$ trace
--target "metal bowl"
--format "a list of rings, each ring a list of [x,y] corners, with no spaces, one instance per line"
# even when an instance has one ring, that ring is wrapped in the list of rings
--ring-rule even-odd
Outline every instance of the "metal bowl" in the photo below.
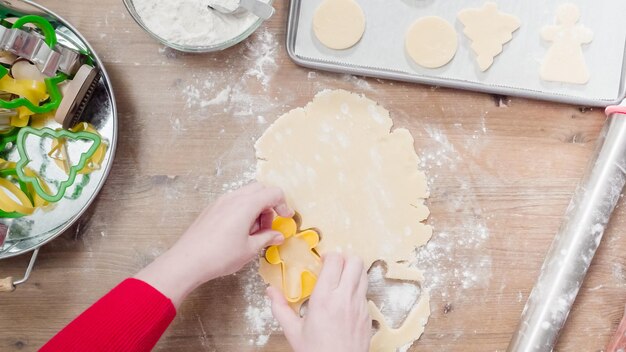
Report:
[[[123,0],[124,4],[131,16],[139,26],[151,36],[161,43],[169,47],[183,52],[196,53],[202,53],[213,52],[223,50],[239,43],[248,37],[261,26],[260,25],[265,21],[259,17],[252,25],[239,35],[233,38],[221,43],[209,46],[194,46],[178,44],[167,40],[159,36],[149,29],[143,22],[140,15],[137,12],[134,6],[133,0]],[[274,0],[269,0],[267,3],[272,4]]]
[[[91,123],[108,143],[109,147],[100,169],[89,175],[90,179],[80,194],[73,199],[64,199],[46,209],[39,209],[33,214],[21,219],[11,220],[7,225],[11,228],[4,244],[0,244],[0,260],[33,251],[35,255],[39,248],[65,231],[82,215],[93,201],[103,185],[109,173],[115,152],[117,139],[117,114],[114,95],[108,75],[100,59],[86,40],[77,30],[66,21],[54,13],[40,5],[28,0],[1,0],[0,5],[0,13],[21,16],[28,14],[36,14],[49,20],[55,26],[59,43],[76,49],[90,52],[95,60],[94,64],[101,70],[102,76],[90,101],[80,120]],[[10,160],[17,160],[17,153],[11,153],[6,157]]]

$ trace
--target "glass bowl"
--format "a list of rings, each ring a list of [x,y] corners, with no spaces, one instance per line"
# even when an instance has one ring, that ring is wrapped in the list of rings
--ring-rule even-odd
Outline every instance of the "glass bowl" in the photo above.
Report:
[[[123,3],[134,20],[139,26],[151,36],[163,44],[179,51],[193,53],[202,53],[213,52],[223,50],[239,43],[251,35],[255,31],[257,30],[264,21],[263,19],[259,18],[249,27],[239,35],[235,37],[218,44],[207,46],[199,46],[183,45],[169,41],[159,36],[150,30],[143,22],[140,15],[139,15],[134,6],[133,0],[123,0]],[[268,0],[269,5],[273,3],[273,0]]]

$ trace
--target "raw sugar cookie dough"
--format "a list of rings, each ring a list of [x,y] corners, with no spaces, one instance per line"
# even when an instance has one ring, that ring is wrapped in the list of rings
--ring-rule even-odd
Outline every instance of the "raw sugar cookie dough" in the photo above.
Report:
[[[458,45],[458,40],[455,28],[442,18],[434,16],[430,16],[419,19],[413,23],[406,34],[405,47],[408,54],[418,65],[432,69],[444,66],[450,62],[456,54]]]
[[[293,110],[282,116],[262,135],[255,145],[257,160],[257,179],[266,185],[279,186],[284,190],[288,203],[299,213],[302,220],[301,229],[315,228],[320,230],[321,240],[315,249],[320,254],[338,250],[359,255],[368,269],[377,260],[386,261],[388,278],[421,282],[423,278],[421,271],[400,263],[410,262],[415,249],[426,244],[432,235],[431,227],[423,223],[430,213],[423,201],[429,196],[425,175],[419,168],[419,160],[414,149],[414,141],[408,130],[401,128],[391,130],[393,124],[388,111],[373,101],[362,96],[342,90],[330,91],[320,92],[306,107]],[[422,289],[421,295],[403,324],[397,329],[391,329],[383,323],[372,340],[372,351],[393,351],[419,338],[430,314],[428,290]],[[383,319],[378,308],[370,302],[370,311],[373,317]],[[261,268],[267,267],[261,258]]]
[[[347,49],[359,42],[365,31],[365,16],[360,6],[353,0],[324,0],[315,12],[313,19],[313,30],[315,35],[320,42],[327,47],[332,49],[339,50]]]
[[[472,42],[471,48],[476,55],[477,62],[481,71],[486,71],[494,63],[494,58],[503,51],[503,45],[512,40],[512,33],[519,29],[521,23],[519,19],[515,16],[498,11],[497,4],[493,2],[488,2],[481,8],[472,8],[463,10],[458,13],[458,19],[464,26],[464,33]]]
[[[593,32],[588,28],[577,23],[580,19],[580,10],[575,4],[567,3],[559,6],[557,12],[557,25],[552,25],[544,27],[541,32],[542,39],[551,43],[551,45],[541,65],[540,72],[541,79],[548,81],[576,84],[586,84],[590,78],[590,74],[586,64],[582,49],[582,45],[591,43],[593,39]]]

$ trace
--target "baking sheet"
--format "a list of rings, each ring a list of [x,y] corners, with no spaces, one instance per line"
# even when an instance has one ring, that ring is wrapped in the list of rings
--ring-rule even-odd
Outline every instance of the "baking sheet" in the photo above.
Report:
[[[606,106],[619,102],[625,95],[623,80],[626,27],[621,22],[621,14],[626,13],[626,1],[611,0],[596,2],[578,0],[568,1],[579,6],[581,13],[580,23],[594,31],[594,41],[582,48],[592,78],[585,86],[541,81],[539,77],[539,66],[551,44],[540,39],[541,27],[555,23],[556,9],[563,1],[552,0],[500,1],[498,5],[501,11],[512,14],[521,19],[522,25],[513,35],[513,40],[504,45],[504,49],[487,72],[480,72],[475,61],[475,55],[470,48],[471,42],[463,33],[463,25],[455,18],[461,9],[480,7],[485,3],[481,0],[471,0],[448,2],[429,0],[357,0],[365,13],[366,29],[362,40],[352,48],[341,51],[332,50],[325,47],[315,38],[312,28],[312,17],[322,0],[292,0],[290,15],[288,39],[288,51],[295,61],[309,67],[474,90],[588,105]],[[453,24],[459,37],[459,46],[457,54],[450,64],[438,69],[427,69],[414,64],[406,54],[404,47],[405,33],[411,24],[418,18],[431,15],[440,16]]]

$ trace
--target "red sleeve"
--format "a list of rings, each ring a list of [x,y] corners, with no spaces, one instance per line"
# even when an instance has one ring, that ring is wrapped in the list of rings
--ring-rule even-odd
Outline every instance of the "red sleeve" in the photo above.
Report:
[[[74,351],[150,351],[175,317],[176,311],[170,299],[145,282],[135,279],[126,279],[106,295],[79,316],[49,341],[40,351],[46,352],[55,351],[69,352]]]

